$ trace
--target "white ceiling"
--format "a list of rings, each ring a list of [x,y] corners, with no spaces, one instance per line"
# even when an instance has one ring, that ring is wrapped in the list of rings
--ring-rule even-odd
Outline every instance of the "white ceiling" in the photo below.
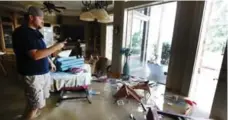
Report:
[[[34,5],[32,6],[37,6],[41,8],[43,8],[43,1],[0,1],[0,8],[4,8],[16,11],[26,11],[26,8],[29,6]],[[83,5],[81,1],[52,1],[52,3],[53,3],[57,6],[62,6],[66,7],[66,11],[65,9],[61,14],[71,16],[76,16],[80,14],[83,7]],[[113,4],[111,6],[110,4],[108,8],[109,10],[113,9]]]

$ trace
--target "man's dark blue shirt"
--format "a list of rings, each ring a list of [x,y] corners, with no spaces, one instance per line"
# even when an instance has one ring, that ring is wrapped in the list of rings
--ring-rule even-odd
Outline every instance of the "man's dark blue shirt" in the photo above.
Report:
[[[48,57],[37,60],[35,60],[29,55],[29,51],[35,49],[39,50],[47,48],[43,40],[44,37],[43,36],[38,30],[35,30],[25,25],[22,25],[15,30],[13,34],[13,46],[14,52],[16,56],[17,66],[18,72],[22,75],[39,75],[44,74],[49,72],[49,66]]]

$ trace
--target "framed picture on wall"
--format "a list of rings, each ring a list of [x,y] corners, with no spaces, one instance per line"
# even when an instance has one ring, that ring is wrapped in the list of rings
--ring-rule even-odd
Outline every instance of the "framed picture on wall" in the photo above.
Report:
[[[12,48],[12,41],[13,27],[11,24],[4,24],[2,25],[3,27],[4,39],[6,49],[7,48]]]
[[[11,23],[3,23],[5,22],[1,23],[1,33],[2,39],[1,44],[2,42],[2,47],[3,51],[8,50],[6,51],[12,50],[12,46],[13,48],[12,43],[12,36],[14,28],[13,29],[13,24]]]

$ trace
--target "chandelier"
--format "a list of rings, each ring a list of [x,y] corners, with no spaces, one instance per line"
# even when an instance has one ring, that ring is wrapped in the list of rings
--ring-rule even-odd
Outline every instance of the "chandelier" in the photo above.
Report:
[[[106,10],[108,5],[107,1],[95,1],[95,3],[96,4],[92,5],[91,1],[82,1],[82,3],[84,6],[83,12],[80,15],[80,20],[85,21],[93,21],[97,20],[97,22],[104,23],[108,23],[112,22],[112,21],[109,15]]]

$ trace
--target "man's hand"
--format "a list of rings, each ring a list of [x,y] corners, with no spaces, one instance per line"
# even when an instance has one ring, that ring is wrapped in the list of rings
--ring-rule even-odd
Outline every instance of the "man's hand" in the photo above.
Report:
[[[66,40],[62,42],[60,42],[54,45],[57,50],[59,50],[63,48],[67,42],[66,41]]]
[[[50,63],[51,69],[51,71],[54,72],[56,71],[56,67],[54,63],[52,62]]]
[[[56,67],[52,60],[49,58],[48,59],[51,69],[51,71],[54,72],[56,71]]]

